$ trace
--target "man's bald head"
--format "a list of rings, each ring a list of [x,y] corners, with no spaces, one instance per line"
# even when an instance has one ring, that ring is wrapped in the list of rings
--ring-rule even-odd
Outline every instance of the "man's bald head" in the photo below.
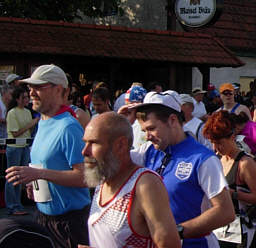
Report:
[[[89,132],[93,130],[96,131],[100,131],[104,137],[104,138],[108,138],[111,143],[117,138],[123,136],[127,138],[128,142],[128,146],[129,150],[132,146],[133,140],[133,133],[132,128],[129,122],[124,116],[117,114],[114,112],[105,112],[95,117],[91,120],[86,128],[86,129],[85,133],[87,130]]]

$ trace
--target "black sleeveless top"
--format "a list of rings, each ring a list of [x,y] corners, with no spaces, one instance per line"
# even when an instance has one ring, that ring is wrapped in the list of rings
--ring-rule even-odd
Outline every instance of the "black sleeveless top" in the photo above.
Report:
[[[230,188],[236,191],[238,191],[237,190],[236,186],[242,187],[248,190],[249,190],[249,188],[246,184],[238,185],[236,184],[236,180],[238,171],[238,165],[240,160],[244,155],[249,156],[248,154],[247,154],[243,151],[241,151],[237,156],[230,170],[226,176],[225,177]],[[239,207],[238,200],[232,199],[236,214],[237,213],[239,213]]]
[[[245,155],[248,155],[243,151],[241,151],[237,156],[235,159],[235,160],[230,170],[226,176],[225,176],[228,183],[229,187],[235,190],[236,190],[236,181],[238,169],[238,165],[241,158]],[[247,185],[245,183],[244,185],[238,185],[245,188],[248,189],[249,189]]]

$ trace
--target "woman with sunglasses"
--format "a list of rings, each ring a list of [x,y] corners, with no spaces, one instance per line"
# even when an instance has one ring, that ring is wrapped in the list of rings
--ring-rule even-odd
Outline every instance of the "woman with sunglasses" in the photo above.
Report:
[[[223,106],[218,109],[217,111],[224,110],[229,111],[227,112],[238,114],[243,111],[244,112],[248,115],[249,120],[251,120],[251,114],[249,110],[246,106],[239,103],[235,102],[235,95],[234,97],[235,90],[234,86],[230,83],[224,83],[220,86],[219,91],[220,93],[220,97],[223,103]]]
[[[235,139],[236,134],[235,131],[236,126],[232,118],[232,115],[226,111],[221,110],[221,111],[213,113],[208,119],[205,125],[203,132],[204,136],[212,142],[214,148],[221,157],[221,162],[223,167],[223,171],[230,188],[230,192],[237,215],[238,214],[246,213],[250,206],[256,205],[256,186],[255,182],[256,168],[256,163],[253,157],[240,150],[236,144]],[[255,230],[250,219],[245,219],[249,222],[241,226],[244,233],[242,237],[242,246],[237,246],[233,243],[229,243],[223,242],[221,247],[250,247]]]
[[[27,91],[23,88],[16,88],[12,94],[12,98],[7,109],[7,130],[8,138],[14,139],[19,138],[31,138],[31,130],[39,120],[38,117],[32,120],[32,116],[29,110],[25,108],[29,102],[29,96]],[[6,148],[7,168],[14,166],[22,166],[27,165],[30,161],[30,150],[28,144],[18,144],[8,144]],[[6,181],[5,188],[5,197],[6,207],[9,215],[24,215],[28,213],[24,211],[24,208],[21,203],[21,185],[13,186],[13,184]]]

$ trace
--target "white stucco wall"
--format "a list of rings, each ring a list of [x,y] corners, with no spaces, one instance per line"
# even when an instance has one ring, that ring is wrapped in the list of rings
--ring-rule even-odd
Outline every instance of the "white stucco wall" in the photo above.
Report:
[[[225,82],[237,83],[241,83],[241,78],[243,77],[256,78],[256,58],[250,57],[239,57],[239,59],[243,61],[245,64],[244,66],[236,68],[227,67],[219,68],[211,68],[210,73],[210,83],[214,84],[218,89],[220,85]],[[202,85],[202,76],[200,72],[197,68],[193,68],[193,79],[192,86],[195,87],[201,87]]]

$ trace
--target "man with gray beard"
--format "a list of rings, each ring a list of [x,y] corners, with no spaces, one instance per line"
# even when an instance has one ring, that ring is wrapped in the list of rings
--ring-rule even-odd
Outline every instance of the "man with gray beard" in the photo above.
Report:
[[[85,171],[84,169],[85,182],[90,187],[96,187],[88,223],[89,229],[90,246],[99,248],[104,247],[160,247],[171,247],[176,248],[181,247],[181,244],[173,217],[169,205],[168,195],[160,177],[155,172],[137,165],[132,162],[130,156],[130,151],[133,141],[132,128],[126,118],[113,112],[107,112],[97,116],[91,120],[86,128],[85,133],[83,138],[86,144],[82,152],[84,159]],[[78,247],[85,247],[81,245]]]

